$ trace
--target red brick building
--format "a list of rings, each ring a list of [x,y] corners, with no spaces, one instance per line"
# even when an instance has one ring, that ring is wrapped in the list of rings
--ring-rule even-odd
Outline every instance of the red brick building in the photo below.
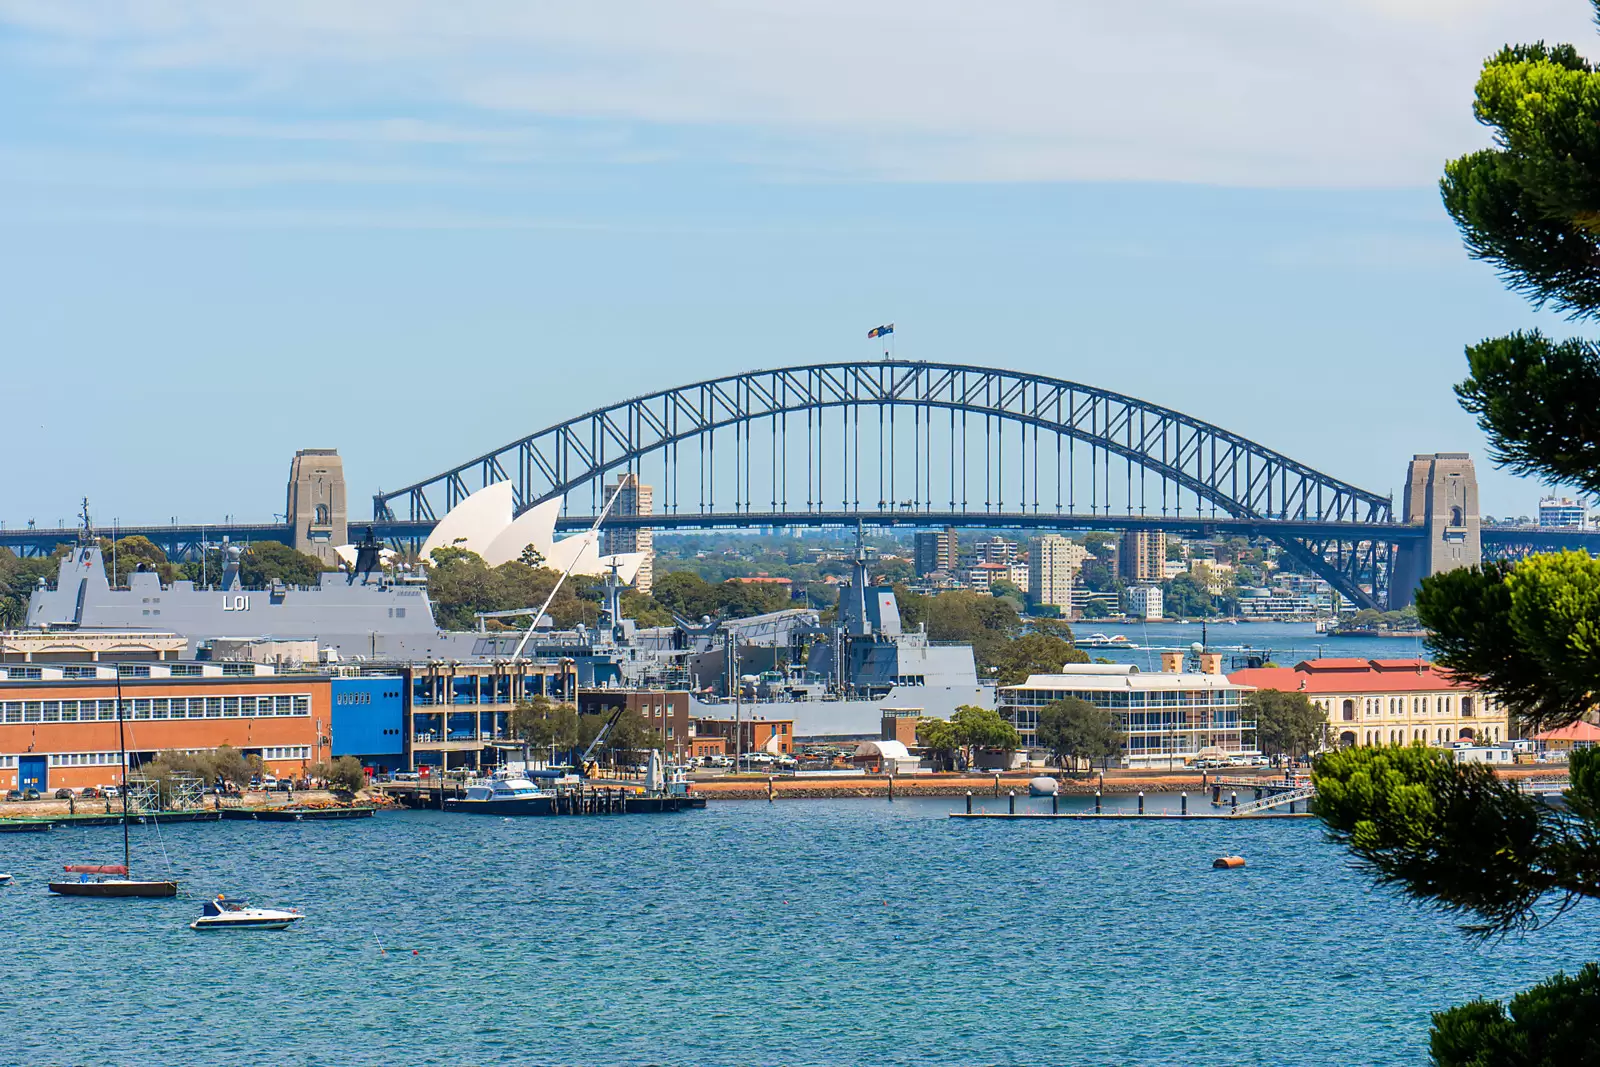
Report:
[[[330,678],[315,674],[276,674],[263,665],[154,663],[122,666],[122,708],[129,763],[134,768],[165,750],[196,751],[227,745],[262,758],[267,770],[278,775],[301,775],[312,764],[329,758]],[[122,784],[123,776],[119,753],[116,666],[87,665],[0,665],[0,790],[31,787],[41,791]]]
[[[695,723],[696,736],[701,738],[714,737],[723,739],[725,752],[730,754],[737,750],[747,754],[765,751],[792,755],[794,744],[794,719],[745,719],[741,720],[700,718]],[[767,749],[768,742],[776,739],[773,749]],[[743,736],[742,746],[737,742],[741,732]]]

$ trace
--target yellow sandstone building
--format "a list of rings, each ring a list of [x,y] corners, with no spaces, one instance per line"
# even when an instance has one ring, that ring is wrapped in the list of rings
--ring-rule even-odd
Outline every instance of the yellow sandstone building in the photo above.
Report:
[[[1421,659],[1314,659],[1289,667],[1250,668],[1231,673],[1229,681],[1256,688],[1305,693],[1326,714],[1330,727],[1329,743],[1335,746],[1405,744],[1416,742],[1443,747],[1465,739],[1488,745],[1507,740],[1507,717],[1492,695],[1456,681],[1434,665]]]

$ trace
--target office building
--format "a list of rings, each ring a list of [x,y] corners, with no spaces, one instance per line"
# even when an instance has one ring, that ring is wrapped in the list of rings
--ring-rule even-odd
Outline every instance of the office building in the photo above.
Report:
[[[1252,688],[1221,675],[1215,657],[1205,665],[1206,673],[1181,671],[1181,655],[1172,655],[1159,673],[1141,673],[1137,666],[1117,664],[1068,664],[1059,673],[1030,676],[1024,684],[999,688],[999,713],[1018,730],[1024,748],[1039,750],[1037,730],[1039,709],[1070,696],[1111,711],[1126,735],[1122,764],[1136,768],[1181,767],[1209,749],[1226,756],[1257,754],[1255,723],[1246,717],[1244,698]]]

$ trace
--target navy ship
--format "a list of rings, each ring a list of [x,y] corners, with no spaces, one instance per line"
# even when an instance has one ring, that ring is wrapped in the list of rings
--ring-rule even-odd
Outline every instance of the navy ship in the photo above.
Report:
[[[993,708],[995,689],[980,682],[971,646],[935,644],[922,632],[905,632],[892,588],[872,584],[864,551],[858,551],[851,582],[842,591],[838,626],[821,626],[817,612],[800,609],[716,623],[640,628],[620,613],[620,585],[613,574],[598,626],[556,630],[546,620],[529,635],[522,630],[449,631],[438,628],[424,579],[394,578],[371,568],[321,574],[317,586],[274,585],[250,590],[241,585],[238,548],[228,551],[224,572],[214,587],[185,580],[164,584],[157,572],[128,573],[127,588],[112,588],[98,544],[89,539],[62,557],[54,587],[42,582],[29,598],[28,625],[53,630],[144,630],[182,635],[194,657],[216,640],[269,638],[314,641],[326,662],[415,663],[444,660],[571,659],[581,686],[689,688],[694,694],[693,715],[731,718],[735,698],[754,716],[793,718],[802,736],[874,733],[885,710],[944,717],[963,704]]]

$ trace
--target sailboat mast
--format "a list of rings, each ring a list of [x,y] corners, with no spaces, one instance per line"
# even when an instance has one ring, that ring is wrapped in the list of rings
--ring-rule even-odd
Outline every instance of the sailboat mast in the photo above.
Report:
[[[128,765],[125,738],[123,708],[123,701],[119,664],[117,668],[116,685],[116,704],[119,739],[120,761],[122,770],[121,777],[122,826],[124,841],[124,859],[125,877],[131,877],[130,850],[128,819]]]

